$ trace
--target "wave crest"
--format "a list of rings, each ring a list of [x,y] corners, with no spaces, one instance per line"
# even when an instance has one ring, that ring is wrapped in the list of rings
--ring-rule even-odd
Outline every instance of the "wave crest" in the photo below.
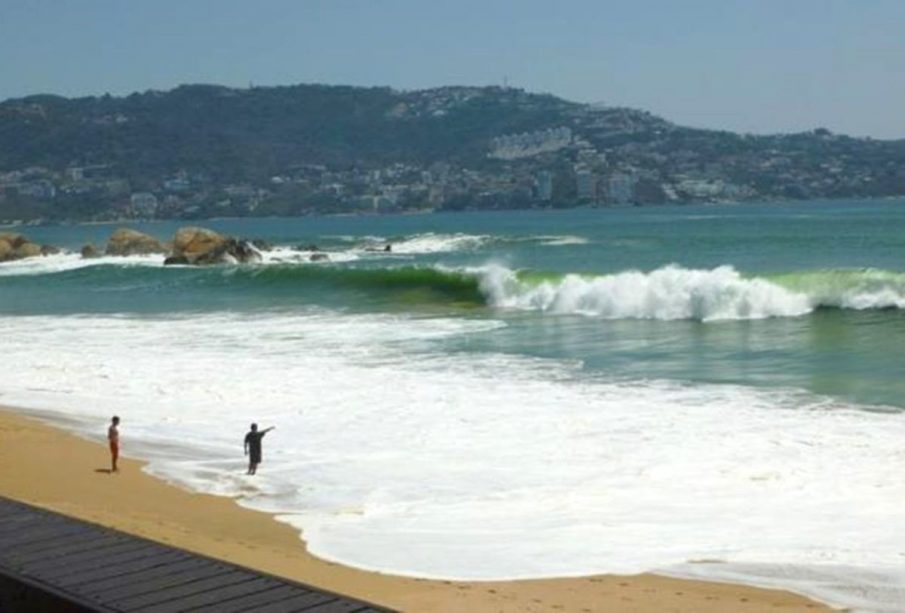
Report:
[[[762,279],[745,279],[732,267],[724,266],[709,270],[690,270],[675,266],[669,266],[647,273],[632,271],[596,277],[569,274],[558,280],[544,280],[538,283],[526,282],[517,273],[502,267],[489,267],[482,273],[480,286],[492,306],[592,315],[609,319],[646,319],[667,320],[690,319],[704,321],[731,319],[755,319],[797,316],[810,312],[814,307],[807,295],[789,290]]]
[[[875,269],[830,269],[772,276],[768,278],[783,287],[808,295],[815,306],[860,310],[873,309],[905,309],[905,274]]]

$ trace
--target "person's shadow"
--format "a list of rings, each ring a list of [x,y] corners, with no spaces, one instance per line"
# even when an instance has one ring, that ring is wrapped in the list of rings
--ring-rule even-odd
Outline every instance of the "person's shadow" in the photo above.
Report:
[[[112,470],[108,468],[96,468],[94,471],[95,473],[112,474]]]

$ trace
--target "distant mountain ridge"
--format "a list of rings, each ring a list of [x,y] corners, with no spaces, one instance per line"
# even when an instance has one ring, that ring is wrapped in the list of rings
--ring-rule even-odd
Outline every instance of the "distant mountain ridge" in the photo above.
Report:
[[[799,134],[755,136],[681,127],[643,111],[574,103],[549,95],[502,87],[446,87],[416,91],[341,86],[303,85],[241,89],[212,85],[184,85],[169,91],[75,98],[41,95],[0,102],[0,219],[100,219],[116,217],[195,217],[219,214],[298,214],[355,210],[396,210],[635,204],[729,200],[894,196],[905,194],[905,140],[884,141],[835,135],[824,129]]]

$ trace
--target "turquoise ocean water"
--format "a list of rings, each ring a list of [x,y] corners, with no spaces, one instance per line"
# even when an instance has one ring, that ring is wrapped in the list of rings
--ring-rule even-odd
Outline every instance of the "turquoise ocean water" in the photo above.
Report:
[[[789,386],[869,405],[905,408],[905,224],[905,201],[882,201],[508,213],[210,221],[202,224],[233,235],[263,238],[277,245],[317,245],[325,251],[358,252],[359,259],[315,266],[288,263],[256,268],[174,269],[127,267],[114,263],[57,272],[0,277],[0,315],[171,314],[228,311],[304,310],[318,306],[353,313],[385,312],[504,320],[508,325],[478,339],[451,340],[445,350],[460,352],[502,352],[581,361],[586,374],[729,383],[768,387]],[[593,287],[585,291],[586,308],[526,302],[519,308],[496,308],[475,270],[490,264],[517,271],[523,285],[559,284],[566,274],[579,274],[588,279],[633,271],[648,273],[670,265],[696,271],[731,266],[743,280],[761,280],[809,297],[811,308],[797,316],[781,306],[721,318],[717,306],[708,311],[707,298],[731,300],[737,295],[729,283],[691,287],[702,305],[698,312],[670,312],[674,302],[685,301],[683,281],[650,294],[651,308],[595,308]],[[108,226],[35,227],[30,233],[35,239],[76,250],[87,241],[102,245],[113,228]],[[132,226],[165,239],[173,235],[179,223],[145,223]],[[387,255],[360,250],[396,243],[398,252]],[[615,287],[604,299],[618,300]]]

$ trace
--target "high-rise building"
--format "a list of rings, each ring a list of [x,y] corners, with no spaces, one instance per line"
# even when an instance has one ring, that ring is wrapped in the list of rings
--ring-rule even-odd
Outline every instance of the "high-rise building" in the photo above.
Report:
[[[576,180],[576,186],[577,196],[580,201],[587,201],[594,200],[596,196],[595,182],[595,178],[593,174],[589,169],[583,168],[575,170]]]
[[[553,173],[545,170],[539,172],[536,177],[536,194],[539,200],[544,201],[549,201],[552,199],[553,191]]]
[[[607,182],[607,201],[612,204],[622,205],[631,203],[634,199],[634,192],[635,178],[626,174],[618,173],[610,176]]]

